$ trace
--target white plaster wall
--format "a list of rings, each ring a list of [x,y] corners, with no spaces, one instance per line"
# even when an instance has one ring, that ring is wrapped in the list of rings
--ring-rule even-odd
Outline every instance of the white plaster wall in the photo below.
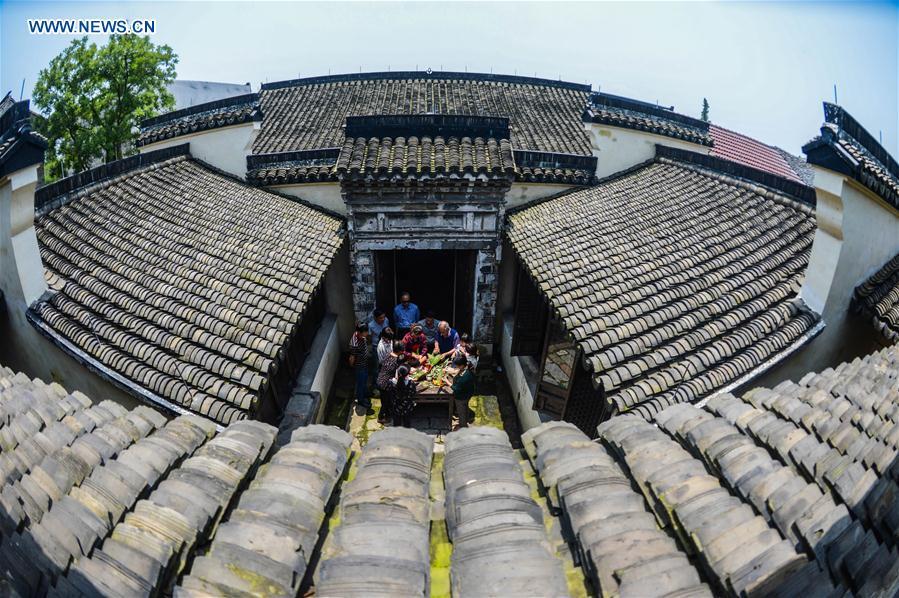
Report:
[[[687,142],[669,137],[630,129],[621,128],[595,123],[585,123],[591,142],[593,153],[597,158],[597,178],[604,178],[638,164],[654,158],[656,144],[707,154],[711,153],[711,148],[698,144]]]
[[[806,277],[799,295],[810,308],[821,314],[827,327],[817,339],[789,364],[788,373],[801,376],[803,371],[818,371],[872,351],[878,347],[876,332],[867,320],[849,312],[854,289],[899,252],[899,212],[855,181],[835,172],[815,167],[817,229]]]
[[[340,184],[336,182],[326,182],[324,183],[317,183],[286,185],[274,185],[267,188],[299,198],[313,204],[343,215],[347,214],[346,205],[342,196]]]
[[[352,335],[356,317],[354,312],[353,301],[353,292],[349,260],[349,242],[347,241],[336,254],[326,274],[324,282],[326,306],[327,312],[336,316],[337,320],[337,329],[339,338],[347,343]]]
[[[327,334],[320,361],[313,380],[308,389],[312,392],[319,392],[322,398],[323,403],[326,404],[331,395],[331,392],[340,361],[341,347],[336,321],[326,320],[327,326]],[[324,408],[319,410],[319,422],[323,417],[326,410]]]
[[[508,316],[504,324],[500,341],[500,357],[509,385],[513,400],[515,404],[522,432],[526,431],[541,424],[542,421],[538,413],[534,408],[534,397],[530,389],[518,357],[511,355],[511,347],[513,324],[513,318]]]
[[[513,183],[510,189],[505,196],[507,209],[511,209],[530,202],[557,194],[572,188],[571,185],[540,183]]]
[[[202,131],[165,140],[139,147],[141,153],[189,143],[191,155],[218,168],[241,178],[245,178],[247,173],[246,158],[252,151],[253,142],[260,126],[259,122],[250,122],[232,126]]]
[[[33,196],[36,167],[19,171],[0,181],[0,288],[3,292],[3,306],[0,306],[0,363],[33,378],[39,378],[47,382],[58,382],[69,391],[80,390],[96,402],[106,399],[113,400],[130,409],[139,404],[136,399],[90,371],[42,336],[26,319],[26,308],[46,290],[33,222],[34,212]]]
[[[314,423],[319,423],[323,420],[331,394],[336,375],[340,362],[342,345],[340,341],[336,316],[328,313],[323,319],[320,327],[315,336],[310,352],[305,361],[298,376],[295,392],[319,392],[321,399],[321,404]]]

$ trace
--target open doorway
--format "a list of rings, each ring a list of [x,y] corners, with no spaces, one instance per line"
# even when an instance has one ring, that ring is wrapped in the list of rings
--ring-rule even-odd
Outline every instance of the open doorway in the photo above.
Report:
[[[476,254],[474,250],[390,250],[375,252],[375,266],[377,307],[383,309],[392,315],[393,307],[398,303],[399,295],[405,291],[411,293],[412,301],[418,305],[423,317],[429,311],[433,311],[437,319],[446,320],[461,333],[472,331],[475,275],[474,271]]]

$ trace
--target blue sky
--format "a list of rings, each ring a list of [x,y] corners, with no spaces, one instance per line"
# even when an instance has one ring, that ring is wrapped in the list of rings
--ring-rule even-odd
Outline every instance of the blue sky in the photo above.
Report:
[[[703,96],[710,100],[712,121],[796,153],[818,131],[823,117],[820,101],[833,99],[834,83],[841,103],[894,153],[899,156],[899,3],[709,3],[705,2],[587,3],[440,3],[132,2],[20,2],[0,0],[0,87],[18,94],[24,77],[26,98],[41,68],[71,40],[71,36],[32,36],[27,33],[26,18],[153,18],[158,22],[154,42],[170,44],[180,57],[178,78],[252,83],[255,90],[261,82],[332,73],[426,68],[534,75],[588,83],[605,91],[674,106],[679,111],[698,116]]]

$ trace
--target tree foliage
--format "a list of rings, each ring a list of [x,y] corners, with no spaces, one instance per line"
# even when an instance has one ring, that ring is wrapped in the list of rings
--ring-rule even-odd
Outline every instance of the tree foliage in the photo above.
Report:
[[[702,109],[700,119],[705,122],[709,122],[709,109],[710,107],[707,98],[703,98]]]
[[[51,178],[88,168],[98,160],[108,162],[134,152],[135,132],[139,122],[173,106],[174,99],[165,86],[174,80],[177,57],[168,45],[153,45],[149,38],[129,34],[111,36],[107,44],[99,47],[85,37],[75,40],[41,71],[33,92],[33,101],[45,118],[36,119],[35,126],[48,138],[49,144],[44,176]]]

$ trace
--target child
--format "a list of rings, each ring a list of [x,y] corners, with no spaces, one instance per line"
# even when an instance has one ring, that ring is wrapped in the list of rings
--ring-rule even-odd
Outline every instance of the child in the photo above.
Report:
[[[397,369],[395,378],[391,380],[392,391],[393,395],[393,422],[395,426],[411,427],[411,414],[416,406],[413,397],[416,391],[416,383],[409,378],[409,368],[405,366],[400,366]]]
[[[455,414],[458,419],[458,427],[453,429],[468,427],[468,406],[470,398],[475,394],[475,379],[467,358],[463,355],[457,355],[454,359],[452,364],[456,372],[452,383],[453,399],[453,406]]]
[[[381,330],[379,341],[376,349],[377,361],[380,366],[383,361],[390,353],[394,344],[394,335],[392,330],[388,327]]]

